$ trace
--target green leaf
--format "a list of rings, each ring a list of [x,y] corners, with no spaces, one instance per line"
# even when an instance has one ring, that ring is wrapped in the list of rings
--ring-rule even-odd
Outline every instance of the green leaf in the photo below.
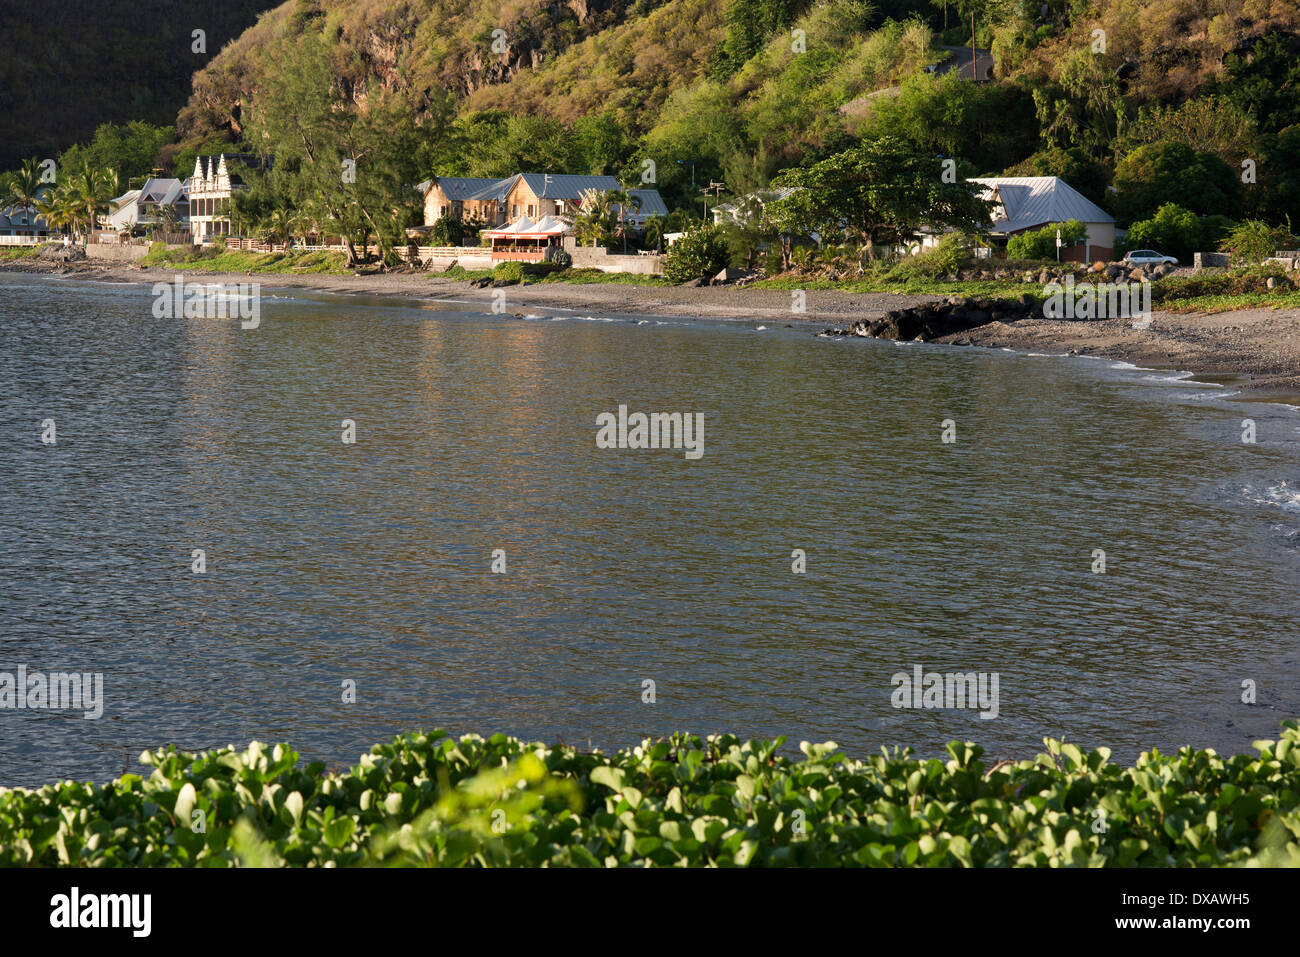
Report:
[[[624,776],[622,770],[613,768],[602,764],[591,771],[589,778],[593,784],[604,785],[618,792],[623,786]]]
[[[355,829],[355,820],[350,817],[341,817],[330,821],[325,827],[323,836],[327,844],[334,849],[340,849],[350,841]]]

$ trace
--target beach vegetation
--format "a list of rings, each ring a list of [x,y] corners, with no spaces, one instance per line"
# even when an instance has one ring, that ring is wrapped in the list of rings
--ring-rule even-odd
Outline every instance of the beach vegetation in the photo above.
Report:
[[[351,768],[330,770],[320,761],[304,763],[289,746],[257,744],[190,754],[168,746],[139,755],[145,770],[102,784],[67,781],[34,789],[0,789],[0,865],[71,867],[405,866],[762,867],[807,866],[880,867],[1149,867],[1300,866],[1300,729],[1288,720],[1276,740],[1255,741],[1255,753],[1229,756],[1185,746],[1173,754],[1145,751],[1128,768],[1112,761],[1111,752],[1047,738],[1036,756],[988,762],[974,742],[952,742],[943,757],[921,758],[898,748],[855,760],[833,743],[801,743],[799,756],[785,751],[785,739],[744,741],[734,736],[677,734],[611,753],[525,742],[505,735],[450,737],[442,731],[406,734],[374,747]]]
[[[712,277],[729,265],[730,255],[722,230],[710,224],[702,224],[688,231],[668,248],[664,259],[663,274],[668,281],[679,284],[688,281]]]
[[[1234,263],[1247,264],[1259,263],[1280,251],[1295,250],[1298,242],[1297,237],[1292,233],[1289,218],[1284,225],[1275,226],[1259,220],[1247,220],[1238,224],[1222,239],[1219,248],[1230,254]]]
[[[169,268],[185,271],[225,272],[247,274],[273,273],[278,274],[348,274],[350,270],[343,253],[327,251],[287,251],[271,253],[231,250],[218,246],[193,247],[185,246],[171,246],[155,242],[140,263],[146,267]]]
[[[941,236],[934,246],[914,255],[900,257],[896,264],[884,275],[885,281],[904,282],[916,278],[936,280],[955,274],[974,263],[974,250],[979,241],[972,235],[954,232]]]
[[[1035,230],[1030,230],[1011,236],[1008,240],[1006,250],[1009,259],[1018,260],[1047,260],[1056,258],[1057,236],[1059,231],[1061,245],[1066,247],[1083,243],[1087,236],[1087,227],[1079,220],[1069,220],[1065,222],[1048,224]]]

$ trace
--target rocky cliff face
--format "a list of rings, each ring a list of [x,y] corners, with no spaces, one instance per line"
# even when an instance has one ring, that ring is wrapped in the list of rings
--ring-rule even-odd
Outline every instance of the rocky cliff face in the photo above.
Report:
[[[193,94],[179,121],[183,135],[200,136],[222,130],[241,134],[243,109],[260,84],[274,76],[274,51],[280,42],[304,29],[323,25],[333,33],[340,81],[356,102],[363,102],[375,87],[402,95],[418,113],[445,91],[460,99],[534,69],[583,40],[662,5],[667,0],[510,0],[494,5],[462,0],[292,0],[267,14],[195,76]]]

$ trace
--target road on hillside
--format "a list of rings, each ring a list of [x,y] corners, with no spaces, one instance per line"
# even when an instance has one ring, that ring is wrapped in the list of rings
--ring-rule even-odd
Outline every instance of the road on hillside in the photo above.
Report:
[[[939,48],[948,52],[949,57],[935,67],[935,74],[941,74],[956,71],[962,79],[972,79],[971,59],[972,53],[970,46],[943,46]],[[993,77],[993,60],[990,50],[975,48],[976,68],[976,80],[985,82]]]

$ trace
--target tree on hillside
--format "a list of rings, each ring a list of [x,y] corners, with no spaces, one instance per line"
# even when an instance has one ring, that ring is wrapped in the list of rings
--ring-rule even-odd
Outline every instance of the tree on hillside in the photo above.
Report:
[[[1118,77],[1102,56],[1083,46],[1067,56],[1059,66],[1056,81],[1032,88],[1032,95],[1044,145],[1059,148],[1078,147],[1094,159],[1102,159],[1110,154],[1113,142],[1119,133],[1125,106]]]
[[[727,30],[725,38],[716,56],[715,69],[722,77],[733,74],[760,50],[772,33],[790,26],[801,11],[809,5],[808,0],[732,0],[727,13]]]
[[[1183,143],[1164,141],[1143,146],[1126,157],[1117,165],[1114,179],[1116,216],[1122,221],[1130,222],[1148,218],[1164,204],[1175,203],[1201,215],[1220,214],[1234,217],[1240,214],[1242,202],[1241,184],[1236,171],[1212,153],[1195,151]]]
[[[1271,31],[1223,57],[1223,76],[1209,85],[1209,92],[1220,94],[1243,112],[1253,116],[1259,129],[1267,133],[1275,133],[1291,125],[1300,124],[1300,36]]]
[[[320,34],[306,28],[300,36],[282,43],[278,81],[264,89],[250,107],[249,140],[261,151],[275,156],[272,178],[296,210],[343,237],[350,266],[360,261],[359,247],[363,248],[373,236],[383,259],[405,242],[404,231],[414,211],[414,135],[401,103],[387,98],[377,88],[363,106],[356,106],[340,89],[330,57],[330,46]]]
[[[1300,124],[1286,128],[1277,134],[1264,134],[1261,138],[1262,161],[1259,165],[1259,188],[1247,187],[1247,208],[1261,217],[1265,215],[1276,223],[1285,218],[1300,224],[1300,165],[1295,160],[1300,154]]]
[[[621,167],[631,155],[632,146],[628,130],[611,114],[581,116],[572,124],[571,133],[577,166],[572,172],[585,172],[592,175],[610,174]]]
[[[1087,156],[1080,148],[1049,148],[1038,151],[1021,162],[1004,170],[1002,176],[1057,176],[1087,198],[1106,210],[1112,205],[1112,199],[1107,190],[1113,173],[1106,165]]]
[[[846,234],[863,240],[869,249],[877,243],[896,244],[916,234],[921,225],[975,232],[988,226],[990,204],[977,195],[976,188],[958,176],[956,182],[944,182],[942,165],[934,156],[919,152],[897,137],[884,136],[838,154],[812,166],[785,172],[772,185],[796,188],[791,195],[766,207],[773,222],[786,236],[819,233],[826,240]]]
[[[1165,141],[1182,143],[1196,151],[1213,153],[1230,166],[1238,166],[1243,159],[1253,156],[1257,143],[1254,118],[1225,97],[1207,97],[1188,101],[1177,106],[1158,104],[1140,107],[1137,117],[1126,126],[1120,140],[1121,148],[1130,149],[1150,143]]]
[[[881,100],[860,132],[867,139],[889,134],[903,138],[922,152],[965,159],[978,171],[991,174],[1030,155],[1039,144],[1040,129],[1033,116],[1033,102],[1029,93],[1019,86],[1007,84],[974,84],[951,73],[936,78],[921,73],[904,81],[897,96]]]

